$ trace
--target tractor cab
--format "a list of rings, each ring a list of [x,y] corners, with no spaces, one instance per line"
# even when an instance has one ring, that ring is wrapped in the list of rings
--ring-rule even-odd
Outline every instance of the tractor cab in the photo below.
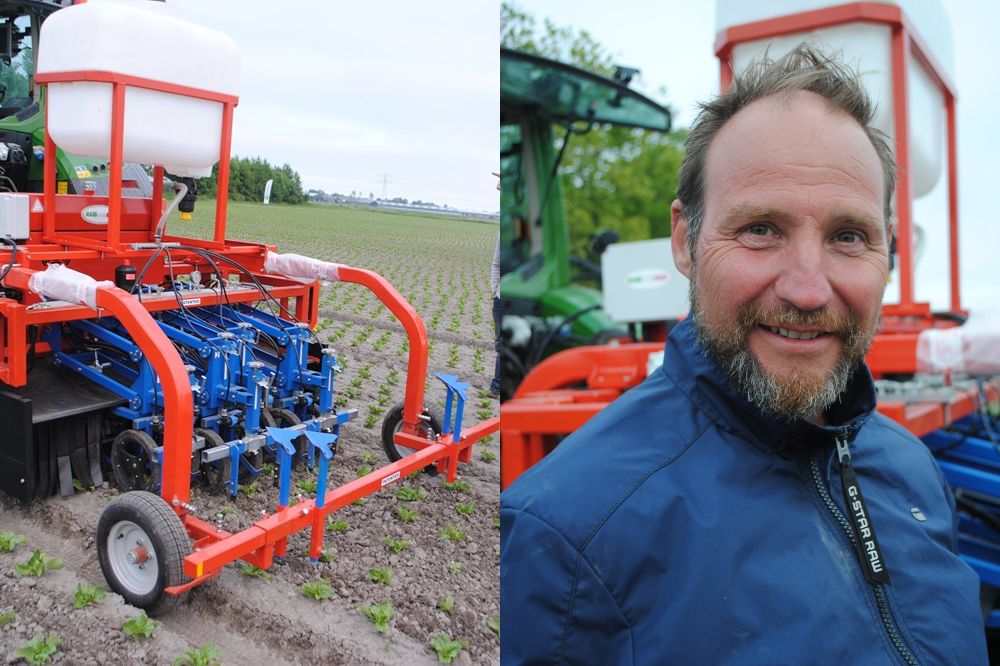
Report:
[[[0,0],[0,192],[41,192],[43,179],[45,102],[43,89],[35,84],[35,56],[42,24],[53,12],[73,4],[73,0]],[[57,185],[59,194],[79,194],[108,195],[110,164],[106,158],[69,154],[59,149],[56,155],[57,165]],[[123,171],[122,183],[125,196],[150,196],[152,192],[151,178],[139,164],[125,164]]]
[[[572,256],[559,165],[572,138],[601,126],[618,126],[670,132],[672,115],[668,109],[627,87],[638,70],[619,67],[611,79],[564,63],[510,49],[501,49],[501,261],[503,396],[508,397],[531,368],[545,356],[559,349],[627,337],[629,332],[603,312],[601,290],[588,285],[600,282],[600,254],[618,238],[613,228],[592,236],[586,257]]]

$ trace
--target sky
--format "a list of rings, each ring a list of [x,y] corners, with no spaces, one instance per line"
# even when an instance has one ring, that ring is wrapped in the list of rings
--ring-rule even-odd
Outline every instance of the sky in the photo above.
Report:
[[[419,2],[332,2],[317,0],[285,0],[279,3],[256,0],[168,0],[189,21],[221,31],[237,42],[241,51],[240,101],[234,115],[233,153],[242,157],[260,156],[277,165],[287,163],[300,174],[304,188],[347,194],[351,192],[417,199],[464,209],[493,212],[500,208],[495,176],[499,150],[499,4],[490,1],[430,0]]]
[[[1000,182],[997,157],[1000,153],[1000,123],[996,118],[1000,95],[991,48],[1000,24],[1000,3],[993,0],[942,0],[951,22],[957,96],[960,263],[963,306],[975,312],[1000,311],[1000,213],[995,194]],[[571,0],[516,0],[512,4],[534,16],[540,29],[542,18],[551,19],[555,24],[589,32],[612,55],[614,63],[641,68],[642,76],[631,85],[675,110],[675,126],[688,126],[696,114],[696,104],[718,92],[719,68],[714,53],[715,31],[715,2],[649,2],[645,0],[618,0],[614,3]],[[924,250],[918,260],[915,279],[915,299],[930,302],[933,309],[944,310],[950,306],[948,279],[947,238],[947,193],[943,171],[936,188],[914,203],[914,220],[925,230]],[[898,300],[898,279],[887,288],[886,302]],[[941,31],[947,26],[935,25]]]

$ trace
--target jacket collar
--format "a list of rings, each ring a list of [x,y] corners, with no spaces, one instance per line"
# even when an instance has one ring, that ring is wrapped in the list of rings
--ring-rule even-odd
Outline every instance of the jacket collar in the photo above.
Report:
[[[828,412],[829,425],[820,426],[804,420],[790,421],[765,415],[732,386],[726,373],[712,360],[698,343],[693,324],[689,317],[676,326],[669,335],[662,369],[678,387],[722,429],[750,442],[756,446],[780,451],[802,450],[804,443],[808,448],[831,443],[834,436],[845,434],[850,442],[874,410],[876,403],[874,383],[867,367],[863,364],[856,369],[839,401]]]

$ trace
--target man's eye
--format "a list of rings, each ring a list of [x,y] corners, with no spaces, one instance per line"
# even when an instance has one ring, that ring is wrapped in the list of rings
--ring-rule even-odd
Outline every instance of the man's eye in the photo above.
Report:
[[[860,232],[852,230],[844,230],[836,233],[835,239],[837,242],[853,244],[853,243],[864,242],[864,237]]]
[[[757,224],[753,224],[747,227],[747,231],[752,235],[761,236],[769,235],[772,230],[767,224],[759,223]]]

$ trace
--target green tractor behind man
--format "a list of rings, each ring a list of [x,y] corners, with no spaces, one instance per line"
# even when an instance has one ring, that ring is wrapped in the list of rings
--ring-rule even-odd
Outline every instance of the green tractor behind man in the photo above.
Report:
[[[602,293],[597,287],[601,278],[600,256],[619,237],[615,229],[604,229],[591,235],[585,257],[573,256],[559,169],[569,141],[597,127],[613,126],[670,132],[672,115],[668,109],[627,87],[637,70],[619,67],[611,79],[567,64],[515,50],[501,48],[501,215],[502,397],[510,397],[522,379],[545,357],[564,348],[631,338],[627,325],[615,322],[603,307]]]

